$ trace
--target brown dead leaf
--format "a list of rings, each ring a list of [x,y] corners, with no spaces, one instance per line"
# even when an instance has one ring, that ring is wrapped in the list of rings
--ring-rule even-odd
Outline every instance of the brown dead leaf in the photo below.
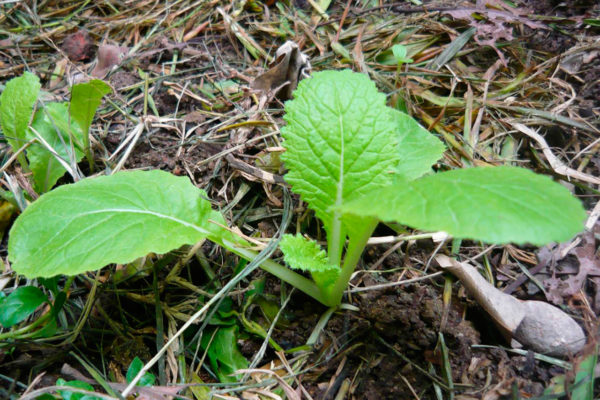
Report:
[[[545,25],[539,22],[531,20],[528,16],[529,10],[522,7],[510,7],[503,2],[498,0],[477,0],[475,7],[460,8],[442,11],[454,18],[468,21],[470,25],[476,28],[476,32],[474,37],[476,42],[481,45],[487,45],[491,47],[495,50],[505,66],[507,65],[506,60],[503,54],[496,46],[496,42],[500,40],[512,41],[514,38],[512,34],[512,29],[505,24],[521,23],[533,29],[548,29]]]
[[[96,66],[94,68],[91,73],[92,77],[103,79],[113,67],[119,65],[128,52],[130,48],[113,45],[101,45],[98,49]]]
[[[287,41],[276,51],[276,58],[269,70],[255,79],[251,85],[252,89],[259,90],[276,94],[282,100],[286,100],[290,98],[298,83],[307,74],[311,67],[308,57],[300,51],[297,44],[291,41]]]
[[[0,40],[0,51],[11,56],[17,56],[17,54],[15,46],[15,41],[11,38],[6,38],[8,39],[4,39]],[[0,52],[0,56],[2,55]]]
[[[492,318],[503,334],[514,339],[527,348],[540,353],[557,357],[569,357],[580,351],[584,347],[586,339],[584,332],[574,319],[560,309],[545,302],[530,300],[520,300],[501,291],[492,285],[478,272],[476,268],[465,262],[460,262],[441,254],[434,257],[441,267],[455,275],[480,305]]]
[[[600,254],[597,250],[596,246],[595,233],[600,233],[600,225],[597,221],[594,229],[581,235],[580,243],[576,246],[571,242],[553,247],[547,246],[539,250],[538,259],[545,264],[547,277],[542,280],[546,290],[548,299],[555,304],[564,304],[564,298],[570,297],[586,287],[587,280],[597,280],[600,276]],[[600,287],[594,284],[597,301],[594,307],[596,312],[600,312]]]
[[[82,61],[92,57],[94,49],[94,45],[90,36],[86,30],[79,30],[78,31],[65,37],[62,45],[62,49],[71,61]]]

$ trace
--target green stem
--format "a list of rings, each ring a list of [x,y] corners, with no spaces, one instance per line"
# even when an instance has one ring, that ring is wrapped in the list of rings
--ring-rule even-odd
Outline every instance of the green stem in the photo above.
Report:
[[[16,340],[22,338],[22,336],[33,330],[48,321],[52,316],[52,312],[49,310],[48,312],[34,321],[30,324],[22,328],[14,330],[1,334],[0,335],[0,340],[12,339]]]
[[[267,259],[259,266],[264,270],[274,275],[322,303],[328,305],[329,299],[325,296],[314,282],[307,278],[295,272],[290,269],[275,262],[269,259]],[[251,250],[239,247],[225,239],[220,240],[216,239],[211,239],[226,249],[249,261],[253,260],[257,255],[257,253]]]
[[[315,345],[320,335],[324,329],[333,314],[338,308],[338,306],[332,306],[322,315],[311,333],[308,340],[307,340],[306,344],[311,347]]]
[[[374,230],[377,224],[377,220],[371,219],[365,222],[366,226],[358,235],[354,235],[350,237],[348,247],[345,255],[343,265],[340,274],[335,283],[333,288],[328,296],[328,302],[323,304],[331,306],[340,304],[343,294],[347,287],[351,276],[355,269],[360,259],[367,242]]]
[[[329,264],[334,265],[341,265],[341,260],[342,252],[345,239],[345,234],[342,238],[342,226],[341,215],[336,213],[333,217],[333,222],[330,229],[327,233],[328,241],[328,251],[327,249],[328,254]]]
[[[88,165],[90,170],[90,174],[94,173],[95,167],[95,165],[94,160],[89,141],[89,137],[86,141],[85,148],[84,153],[85,151],[85,156],[88,162]]]

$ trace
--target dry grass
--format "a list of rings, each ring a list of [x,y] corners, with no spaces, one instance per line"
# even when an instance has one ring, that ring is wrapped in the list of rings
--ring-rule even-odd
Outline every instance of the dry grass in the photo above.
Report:
[[[40,76],[48,99],[66,99],[72,81],[87,77],[93,68],[93,58],[84,63],[69,61],[62,46],[66,37],[80,29],[86,30],[95,44],[113,44],[130,48],[120,67],[107,78],[114,90],[99,112],[92,129],[94,150],[100,169],[162,168],[187,177],[207,191],[230,220],[246,234],[266,243],[277,229],[282,210],[281,171],[278,165],[255,162],[281,150],[279,134],[283,104],[276,99],[265,105],[249,87],[254,78],[265,71],[277,48],[286,40],[294,40],[310,58],[314,70],[350,68],[368,74],[388,96],[389,104],[404,108],[444,141],[449,149],[436,168],[444,169],[478,165],[521,165],[571,183],[589,210],[598,201],[600,103],[592,95],[594,81],[585,79],[600,49],[597,31],[572,31],[569,46],[561,55],[545,51],[533,31],[516,22],[513,26],[518,40],[497,44],[508,63],[503,65],[495,50],[476,44],[465,22],[456,21],[443,13],[444,4],[427,4],[428,13],[406,1],[395,7],[366,5],[367,1],[334,1],[323,16],[314,1],[278,2],[270,6],[260,1],[123,1],[83,2],[50,0],[37,2],[0,2],[0,91],[6,81],[28,69]],[[0,383],[2,396],[40,388],[50,393],[57,375],[84,380],[71,370],[58,370],[64,362],[74,365],[78,362],[53,346],[68,345],[71,352],[81,357],[76,369],[99,382],[98,378],[121,383],[112,390],[123,390],[122,374],[134,354],[150,358],[231,275],[237,261],[204,244],[162,257],[150,256],[131,266],[117,266],[74,278],[56,335],[40,340],[17,335],[18,341],[0,343]],[[271,352],[272,362],[263,366],[278,375],[248,373],[244,382],[199,387],[181,393],[201,400],[210,387],[216,398],[269,398],[307,396],[303,382],[308,381],[310,390],[340,399],[350,395],[360,383],[361,364],[348,372],[343,366],[352,350],[364,345],[350,333],[340,342],[326,337],[321,351]],[[191,335],[179,338],[162,357],[154,371],[161,385],[215,380],[199,368],[207,359]],[[442,359],[446,374],[420,370],[429,385],[418,387],[402,377],[415,399],[433,393],[432,387],[452,393],[458,389],[475,392],[484,388],[453,384],[447,350]],[[517,264],[535,264],[535,248],[496,247],[494,262],[514,266],[503,271],[514,279],[523,274]],[[243,296],[248,290],[248,283],[229,293],[245,340],[261,343],[250,322],[245,323],[246,307],[258,307]],[[28,178],[15,163],[3,166],[2,190],[6,193],[20,189],[31,192]],[[423,277],[427,257],[410,257],[405,248],[406,261],[415,268],[400,268],[400,280]],[[414,62],[397,69],[389,50],[393,44],[405,44]],[[0,290],[27,284],[24,279],[16,280],[7,263],[0,281]],[[463,255],[480,257],[489,269],[488,249],[484,245],[461,248]],[[487,383],[489,391],[501,392],[511,385],[497,374]],[[583,292],[576,303],[593,315],[594,300]],[[304,208],[295,208],[294,223],[312,226]],[[322,366],[333,361],[341,365],[332,375]],[[571,30],[566,19],[553,22],[558,29]],[[2,216],[5,230],[15,209]],[[117,360],[123,346],[133,351]],[[565,37],[547,31],[549,41]],[[24,327],[49,310],[40,310]],[[96,377],[83,367],[99,369]],[[534,132],[545,134],[545,145]],[[374,258],[379,266],[387,256]],[[5,162],[11,157],[5,144]],[[272,300],[265,307],[280,303]]]

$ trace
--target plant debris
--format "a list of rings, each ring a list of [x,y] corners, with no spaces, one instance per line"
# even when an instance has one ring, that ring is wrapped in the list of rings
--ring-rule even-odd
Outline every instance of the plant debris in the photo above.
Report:
[[[275,94],[282,100],[290,99],[299,82],[302,78],[307,77],[311,69],[309,57],[300,51],[297,44],[291,41],[288,41],[276,50],[276,56],[269,70],[263,74],[259,76],[252,82],[251,87],[254,89]]]
[[[586,341],[582,328],[569,316],[558,308],[543,302],[530,300],[522,301],[504,293],[491,285],[475,268],[466,263],[456,261],[444,255],[437,255],[436,260],[440,266],[456,275],[467,289],[477,300],[503,332],[516,340],[527,348],[543,354],[558,357],[571,357],[583,349]]]
[[[78,31],[66,37],[63,42],[62,48],[71,61],[84,61],[90,58],[94,52],[94,45],[88,32],[84,30],[78,30]]]
[[[130,50],[126,47],[113,45],[102,45],[98,47],[96,64],[90,75],[96,78],[104,78],[111,71],[113,67],[119,66]]]

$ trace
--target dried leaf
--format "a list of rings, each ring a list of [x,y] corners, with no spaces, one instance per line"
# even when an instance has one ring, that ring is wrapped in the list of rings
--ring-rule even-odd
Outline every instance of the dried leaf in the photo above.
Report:
[[[568,357],[580,351],[585,346],[585,335],[581,327],[568,315],[560,309],[545,302],[528,300],[522,301],[504,293],[492,285],[472,266],[466,263],[461,263],[444,255],[438,255],[435,260],[445,269],[457,276],[469,292],[494,320],[504,333],[513,338],[527,348],[543,354],[559,357]]]
[[[564,304],[564,297],[571,297],[585,287],[586,282],[593,277],[596,279],[600,276],[600,255],[596,250],[595,237],[594,232],[600,232],[600,224],[596,223],[594,231],[588,231],[581,236],[579,245],[575,246],[573,242],[568,243],[553,247],[547,246],[541,249],[538,253],[538,260],[546,266],[546,277],[542,279],[546,290],[548,300],[556,304]],[[597,296],[600,296],[600,288],[596,288]]]
[[[63,50],[71,61],[81,61],[90,58],[93,54],[94,45],[90,36],[86,30],[79,30],[78,31],[65,37],[62,47]]]
[[[269,70],[255,79],[250,86],[254,89],[269,92],[276,93],[281,100],[285,100],[290,99],[300,80],[307,75],[311,68],[308,56],[300,51],[297,44],[291,41],[287,41],[276,51],[276,58]]]
[[[104,78],[113,67],[119,65],[128,52],[130,50],[126,47],[111,45],[103,45],[98,48],[97,61],[96,65],[91,73],[93,77],[101,79]]]
[[[445,10],[444,13],[449,15],[456,19],[467,20],[471,26],[476,27],[475,41],[482,46],[487,45],[494,49],[505,66],[507,64],[503,54],[496,46],[496,42],[500,40],[510,41],[514,39],[511,28],[504,25],[517,22],[526,25],[533,29],[548,29],[544,24],[534,21],[527,17],[529,11],[524,8],[519,8],[511,7],[498,0],[478,0],[476,6],[449,10]]]

